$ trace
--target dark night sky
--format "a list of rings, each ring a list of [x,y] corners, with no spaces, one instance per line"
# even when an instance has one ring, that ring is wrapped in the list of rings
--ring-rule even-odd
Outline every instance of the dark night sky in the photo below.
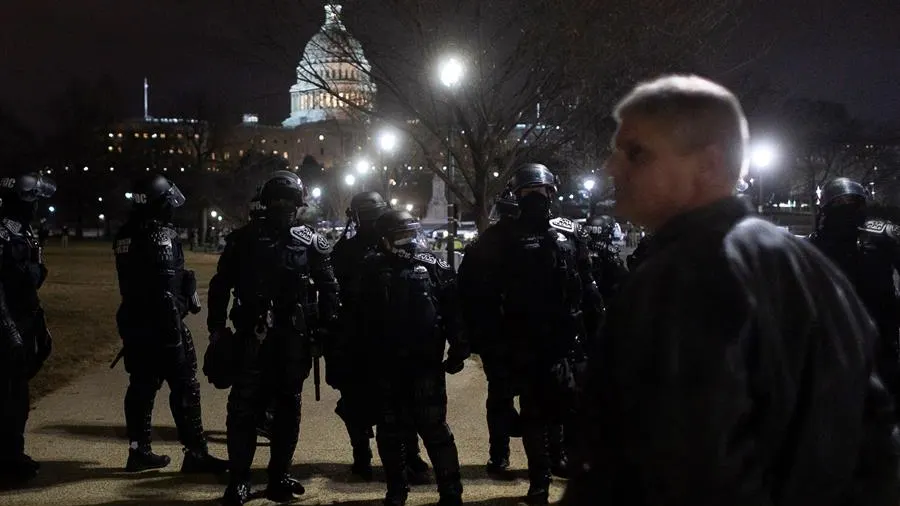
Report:
[[[34,126],[46,127],[53,121],[46,102],[74,77],[92,79],[106,72],[126,88],[129,114],[142,115],[142,77],[151,77],[151,113],[159,116],[173,114],[180,93],[195,90],[215,90],[236,110],[260,112],[265,122],[276,123],[288,114],[288,91],[293,75],[245,65],[221,48],[222,30],[229,30],[235,15],[220,8],[228,0],[0,0],[3,28],[0,32],[0,102]],[[770,50],[741,69],[769,79],[772,84],[797,96],[845,102],[856,115],[882,121],[900,121],[900,6],[899,0],[746,0],[751,6],[729,50],[731,63],[751,57],[760,40],[774,42]],[[298,21],[298,58],[304,41],[319,20]]]

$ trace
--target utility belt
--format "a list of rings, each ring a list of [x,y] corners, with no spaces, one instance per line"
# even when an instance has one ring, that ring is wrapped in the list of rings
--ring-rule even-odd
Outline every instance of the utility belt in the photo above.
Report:
[[[232,311],[231,317],[236,328],[242,331],[251,333],[258,341],[262,342],[270,330],[274,329],[306,335],[309,324],[308,318],[309,312],[306,305],[298,303],[285,306],[276,306],[272,304],[258,304],[250,305],[237,301]]]

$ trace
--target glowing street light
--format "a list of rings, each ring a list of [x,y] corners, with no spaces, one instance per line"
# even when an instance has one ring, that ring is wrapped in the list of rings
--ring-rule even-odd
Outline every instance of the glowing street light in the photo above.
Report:
[[[356,180],[355,176],[351,175],[353,174],[349,174],[345,176],[344,180],[345,184],[349,186],[353,186],[355,184]]]
[[[370,169],[371,165],[369,161],[364,159],[359,159],[355,165],[357,173],[361,175],[367,173]],[[352,184],[351,182],[347,184]]]
[[[49,205],[48,210],[50,213],[55,213],[56,209],[55,206],[50,206]]]
[[[451,88],[455,87],[461,82],[465,72],[464,66],[461,60],[457,57],[451,56],[442,61],[440,65],[439,74],[441,83],[446,87]]]
[[[220,215],[216,217],[217,221],[221,221],[223,220],[223,216]]]
[[[218,215],[217,211],[214,210],[210,212],[210,216],[213,218],[216,218]]]
[[[388,130],[384,131],[379,135],[378,142],[380,149],[384,152],[392,153],[397,144],[398,140],[397,135],[392,131]]]
[[[765,169],[769,168],[777,158],[777,151],[771,144],[763,143],[752,147],[751,154],[751,165],[758,168]]]
[[[764,206],[764,197],[762,179],[762,171],[769,169],[778,157],[778,153],[776,149],[771,143],[763,142],[752,146],[750,160],[752,166],[761,170],[756,173],[759,189],[758,213],[762,214]]]
[[[390,201],[391,206],[396,206],[398,202],[398,199],[396,198],[392,198]]]
[[[590,192],[591,191],[595,188],[596,182],[596,181],[592,179],[588,179],[583,182],[583,185],[584,189]]]
[[[413,204],[409,203],[405,205],[405,207],[408,212],[412,212],[413,208],[414,208]]]
[[[105,220],[105,215],[103,214],[99,214],[98,217],[99,220],[101,221]]]
[[[321,197],[322,193],[322,189],[318,187],[314,187],[316,188],[313,188],[311,194],[313,198],[317,199]]]

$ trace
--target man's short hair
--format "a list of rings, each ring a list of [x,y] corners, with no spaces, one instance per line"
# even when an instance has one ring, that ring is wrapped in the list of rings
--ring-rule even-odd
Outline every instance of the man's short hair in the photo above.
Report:
[[[691,75],[670,75],[639,84],[615,106],[614,117],[620,125],[623,117],[634,115],[662,121],[672,127],[675,134],[686,150],[691,151],[713,145],[720,146],[726,157],[728,176],[735,181],[746,173],[749,163],[748,151],[749,131],[746,118],[739,101],[727,88],[702,77]]]

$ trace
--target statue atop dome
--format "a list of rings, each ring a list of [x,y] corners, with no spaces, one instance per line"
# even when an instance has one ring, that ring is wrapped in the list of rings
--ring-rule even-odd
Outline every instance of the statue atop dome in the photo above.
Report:
[[[298,81],[290,88],[291,102],[291,115],[281,123],[286,127],[295,127],[303,124],[329,120],[351,120],[354,107],[370,108],[375,96],[376,88],[369,74],[371,68],[366,58],[361,45],[349,32],[341,20],[341,4],[329,3],[325,5],[325,22],[318,32],[308,41],[296,71]]]

